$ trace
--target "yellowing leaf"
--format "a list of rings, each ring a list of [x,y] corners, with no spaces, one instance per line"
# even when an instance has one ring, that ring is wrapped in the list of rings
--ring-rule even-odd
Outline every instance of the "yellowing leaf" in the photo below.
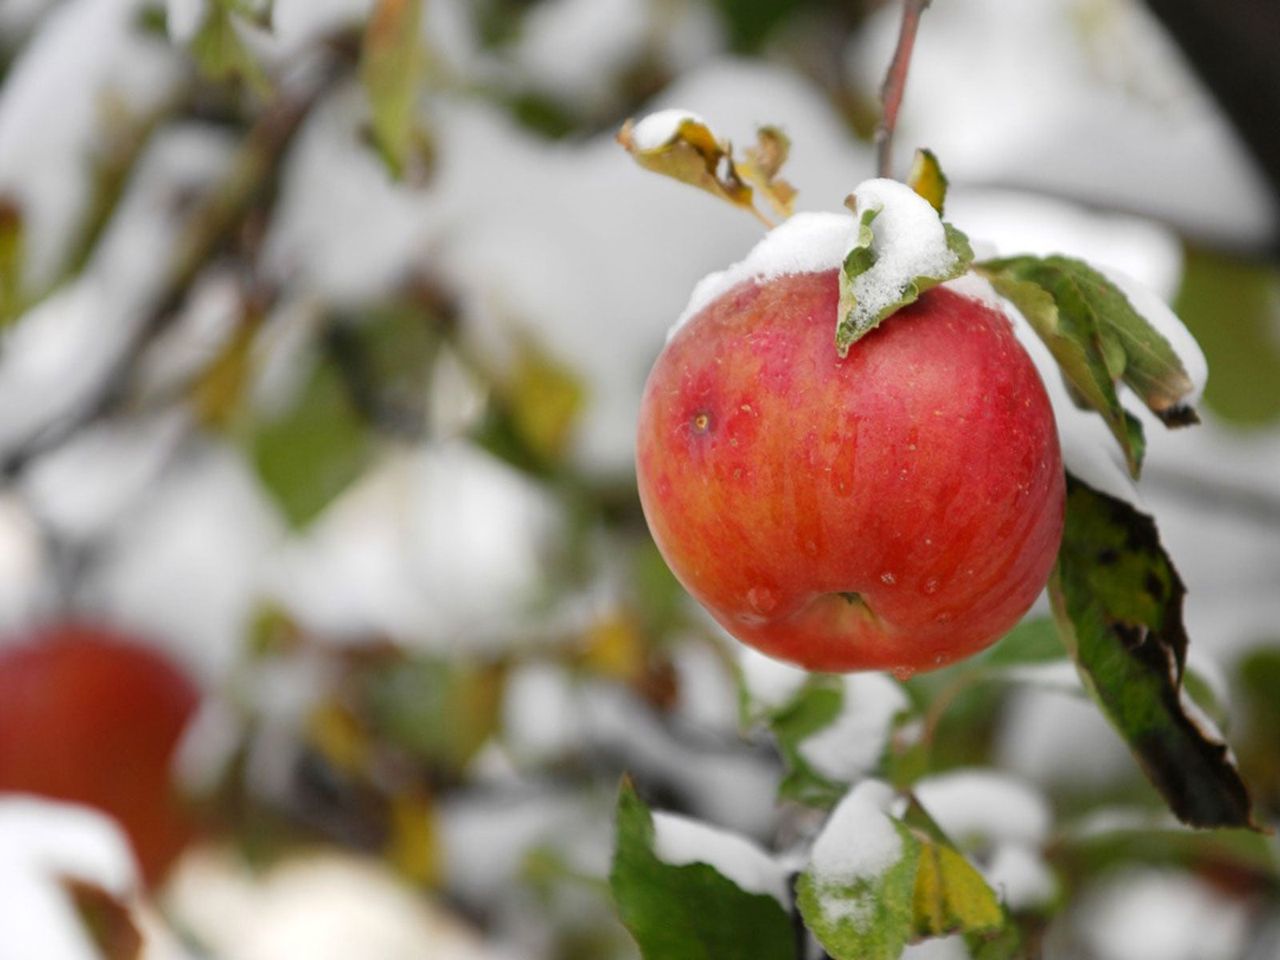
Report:
[[[414,120],[418,83],[423,70],[424,60],[420,38],[422,0],[378,0],[366,26],[361,53],[360,76],[371,106],[373,138],[384,160],[394,176],[402,176],[417,134]]]
[[[907,182],[912,189],[931,204],[941,217],[943,213],[948,181],[942,170],[935,154],[927,149],[918,149],[915,154]]]
[[[429,795],[416,793],[403,793],[391,797],[389,816],[389,835],[386,848],[386,856],[401,874],[420,884],[434,886],[440,879],[440,849],[433,808]]]
[[[367,765],[371,747],[367,735],[353,715],[336,702],[329,702],[318,706],[309,719],[309,740],[335,769],[350,774],[362,771]]]
[[[613,614],[598,621],[588,630],[585,640],[584,664],[593,671],[604,676],[632,682],[645,672],[647,659],[644,639],[633,620],[621,614]]]
[[[7,198],[0,197],[0,329],[16,318],[21,313],[21,279],[24,256],[24,235],[23,220],[18,206]]]
[[[913,904],[915,931],[919,936],[940,936],[959,931],[984,932],[996,930],[1004,924],[1003,913],[994,893],[980,874],[960,853],[946,845],[928,841],[923,843],[915,881]]]
[[[753,190],[748,179],[760,187],[770,205],[782,215],[790,214],[795,192],[791,186],[776,176],[787,155],[789,143],[777,128],[765,126],[761,129],[757,146],[748,151],[746,161],[734,161],[729,141],[718,139],[709,126],[696,116],[676,111],[661,111],[637,123],[629,119],[618,133],[617,140],[641,166],[703,190],[751,213],[769,228],[774,224],[755,207]]]
[[[241,400],[250,378],[252,345],[259,325],[255,322],[242,322],[209,365],[196,380],[191,389],[191,400],[199,423],[222,429],[229,425],[241,407]]]
[[[543,461],[553,461],[561,457],[567,449],[585,400],[585,390],[575,372],[527,342],[522,347],[505,392],[513,424],[527,446]]]
[[[757,131],[757,146],[745,149],[746,159],[735,164],[735,169],[741,178],[749,183],[762,194],[775,212],[784,219],[793,213],[796,190],[789,182],[777,176],[789,155],[790,141],[778,127],[764,126]]]

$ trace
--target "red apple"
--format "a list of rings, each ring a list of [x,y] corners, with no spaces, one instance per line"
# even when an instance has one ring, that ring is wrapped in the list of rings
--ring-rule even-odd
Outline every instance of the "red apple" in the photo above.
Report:
[[[891,670],[902,676],[950,663],[987,647],[1018,621],[1042,590],[1057,553],[1064,516],[1064,476],[1052,409],[1037,371],[1002,312],[944,287],[933,288],[838,356],[834,343],[838,297],[837,272],[833,270],[742,282],[713,301],[682,326],[659,357],[646,385],[638,432],[638,490],[653,537],[678,579],[732,635],[769,655],[818,671]]]
[[[17,645],[0,646],[0,790],[31,793],[93,806],[115,817],[129,835],[147,882],[155,884],[195,832],[193,819],[173,790],[171,764],[177,743],[198,703],[198,691],[190,679],[160,653],[95,626],[68,624],[44,628]]]

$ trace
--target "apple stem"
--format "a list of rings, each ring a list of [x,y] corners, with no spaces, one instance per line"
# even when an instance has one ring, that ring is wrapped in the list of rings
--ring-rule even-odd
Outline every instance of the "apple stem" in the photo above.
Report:
[[[932,0],[904,0],[902,20],[897,45],[881,90],[882,114],[875,135],[878,160],[878,176],[887,178],[892,177],[892,143],[921,15]]]

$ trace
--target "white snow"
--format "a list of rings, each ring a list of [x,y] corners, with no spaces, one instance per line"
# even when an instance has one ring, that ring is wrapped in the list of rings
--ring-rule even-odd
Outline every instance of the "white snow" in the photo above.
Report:
[[[955,841],[963,845],[966,838],[976,836],[991,840],[1014,840],[1030,845],[1039,845],[1047,838],[1052,822],[1052,813],[1040,792],[1023,780],[998,770],[977,768],[951,771],[924,778],[914,785],[913,791],[920,802],[944,831]]]
[[[814,843],[809,867],[812,877],[819,886],[846,886],[861,880],[872,880],[888,871],[902,856],[902,841],[894,822],[887,814],[897,797],[888,784],[875,780],[864,780],[849,791],[832,812]]]
[[[785,910],[790,910],[786,871],[780,863],[761,848],[744,837],[708,824],[670,813],[656,811],[653,815],[654,835],[654,852],[658,859],[675,866],[697,863],[707,864],[746,892],[773,896]]]
[[[670,331],[671,337],[690,319],[718,297],[748,279],[759,283],[781,276],[822,271],[840,267],[857,238],[857,219],[866,208],[880,211],[871,224],[877,258],[873,266],[855,279],[852,288],[861,312],[873,315],[886,304],[897,301],[904,287],[916,277],[945,275],[955,267],[957,257],[947,246],[943,226],[932,206],[907,186],[887,179],[870,179],[856,186],[857,216],[840,213],[797,213],[773,229],[739,263],[705,277],[694,289],[688,304]]]
[[[1059,254],[1080,259],[1096,266],[1118,270],[1153,289],[1164,299],[1175,296],[1182,275],[1183,255],[1182,240],[1174,230],[1153,220],[1111,210],[1090,209],[1063,199],[1025,191],[953,184],[946,193],[946,219],[970,236],[978,259],[1025,254],[1044,256]],[[979,254],[979,246],[992,248]]]
[[[690,319],[718,297],[739,284],[748,280],[763,282],[775,277],[827,270],[840,266],[855,237],[855,221],[851,215],[840,213],[802,213],[794,215],[770,231],[754,246],[745,259],[724,270],[709,274],[695,286],[687,305],[668,334],[672,336]]]
[[[1202,349],[1182,321],[1159,295],[1139,281],[1114,268],[1099,265],[1099,270],[1121,291],[1134,309],[1168,342],[1181,362],[1194,388],[1185,401],[1193,406],[1200,400],[1208,378],[1208,365]]]
[[[802,668],[772,658],[745,644],[735,643],[738,665],[742,680],[752,704],[767,712],[777,710],[787,705],[801,689],[809,678],[809,673]]]
[[[1042,787],[1050,786],[1075,790],[1099,790],[1139,775],[1133,757],[1094,703],[1075,694],[1066,694],[1027,686],[1014,691],[998,734],[995,749],[995,766],[1006,769]]]
[[[16,794],[0,794],[0,956],[42,957],[51,960],[96,960],[100,957],[62,883],[65,876],[96,885],[117,898],[132,899],[137,886],[137,867],[127,840],[113,820],[88,808]],[[8,953],[15,946],[20,953]]]
[[[688,120],[706,126],[706,122],[699,114],[679,108],[668,108],[648,114],[636,123],[632,131],[633,142],[636,149],[645,152],[656,150],[672,142],[676,137],[682,125]]]
[[[1249,921],[1247,904],[1238,899],[1232,899],[1190,874],[1140,867],[1133,867],[1109,875],[1079,899],[1071,915],[1091,955],[1099,960],[1147,960],[1156,956],[1166,960],[1230,960],[1244,955],[1248,943]]]
[[[968,960],[971,956],[962,934],[955,934],[945,937],[931,938],[907,946],[901,955],[900,960]]]
[[[91,178],[86,175],[87,164],[108,128],[112,114],[102,109],[104,95],[114,93],[131,116],[143,116],[168,96],[179,76],[176,60],[167,45],[147,40],[135,27],[139,0],[75,0],[53,6],[28,44],[23,47],[0,88],[0,193],[16,197],[24,215],[26,250],[25,279],[30,290],[52,281],[91,195]]]
[[[52,571],[51,558],[42,533],[32,511],[14,492],[0,492],[0,637],[7,636],[17,640],[21,628],[33,622],[50,606],[53,599],[50,575]]]
[[[837,782],[850,783],[870,772],[877,766],[886,748],[895,716],[909,708],[909,702],[901,686],[884,673],[864,672],[842,676],[843,700],[841,711],[832,723],[800,743],[798,749],[803,758],[820,774]]]
[[[932,6],[919,32],[897,132],[899,174],[905,171],[911,145],[926,144],[939,156],[952,183],[1015,185],[1112,209],[1136,211],[1164,219],[1214,242],[1261,246],[1276,236],[1276,209],[1257,166],[1226,118],[1148,8],[1135,0],[1110,0],[1086,4],[1073,0],[956,0]],[[899,10],[892,4],[879,8],[850,44],[846,63],[858,89],[870,97],[877,93],[898,34]]]
[[[450,440],[391,452],[334,501],[306,532],[291,538],[266,562],[265,589],[305,624],[342,641],[382,630],[406,643],[438,650],[503,645],[518,635],[529,636],[546,566],[557,550],[560,512],[549,494],[531,479],[466,441]]]
[[[507,679],[503,695],[502,720],[504,740],[517,759],[536,763],[552,761],[581,743],[582,737],[571,677],[566,668],[551,662],[534,662],[519,665]]]
[[[192,41],[199,30],[208,9],[209,0],[165,0],[166,25],[170,39],[177,44],[186,44]]]
[[[259,588],[263,558],[280,535],[280,522],[248,463],[237,449],[221,442],[192,440],[148,493],[117,519],[114,536],[104,545],[100,563],[87,572],[80,598],[85,609],[156,640],[206,684],[224,678],[240,657],[244,633],[261,599]]]
[[[1008,908],[1015,911],[1035,909],[1047,906],[1058,893],[1057,880],[1039,851],[1021,843],[1002,843],[995,848],[989,862],[981,871]]]
[[[299,854],[264,871],[255,871],[232,851],[210,848],[186,856],[171,879],[166,892],[166,908],[180,926],[211,954],[241,960],[273,960],[280,957],[301,956],[324,960],[362,956],[407,960],[428,956],[436,960],[497,960],[497,955],[484,945],[478,933],[436,901],[410,888],[378,861],[343,852]]]
[[[529,10],[522,22],[519,39],[511,55],[535,86],[563,99],[587,108],[596,108],[607,104],[611,93],[609,78],[638,59],[651,33],[651,9],[646,0],[547,0]]]

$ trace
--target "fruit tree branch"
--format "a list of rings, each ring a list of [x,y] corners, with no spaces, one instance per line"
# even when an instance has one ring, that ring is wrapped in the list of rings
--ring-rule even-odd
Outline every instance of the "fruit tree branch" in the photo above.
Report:
[[[878,176],[883,177],[892,177],[892,141],[905,88],[908,71],[921,15],[932,0],[904,0],[903,15],[897,45],[881,90],[882,112],[875,136],[878,159]]]

